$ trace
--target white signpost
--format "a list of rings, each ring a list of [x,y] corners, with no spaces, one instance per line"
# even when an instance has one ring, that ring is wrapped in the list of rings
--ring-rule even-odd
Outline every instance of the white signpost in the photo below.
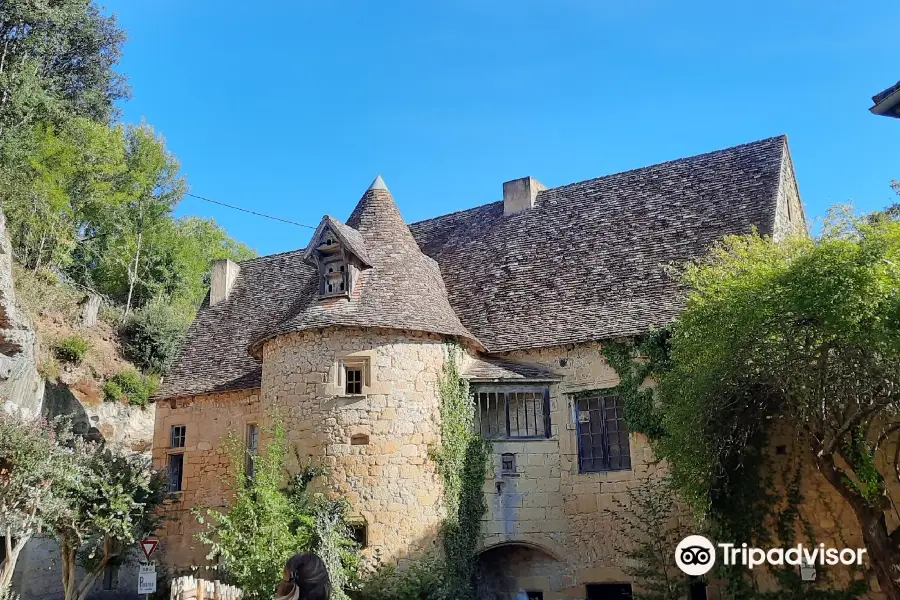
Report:
[[[148,595],[156,592],[157,577],[156,572],[156,565],[150,559],[158,544],[158,540],[144,539],[139,544],[148,561],[146,564],[140,565],[138,576],[138,594]]]
[[[155,563],[140,565],[138,577],[138,594],[150,594],[156,592],[157,577],[156,572],[156,567]]]

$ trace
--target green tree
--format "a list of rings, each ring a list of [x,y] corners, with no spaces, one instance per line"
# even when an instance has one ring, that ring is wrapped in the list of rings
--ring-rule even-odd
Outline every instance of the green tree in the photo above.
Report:
[[[84,119],[74,119],[58,127],[42,124],[33,127],[27,146],[19,149],[21,156],[11,156],[9,152],[0,157],[0,194],[9,221],[13,245],[19,262],[35,271],[42,266],[61,267],[68,265],[82,240],[92,232],[91,223],[121,202],[118,182],[124,169],[122,129],[109,127]]]
[[[62,449],[60,441],[67,442],[67,436],[58,434],[55,427],[46,421],[22,419],[0,411],[0,541],[5,547],[5,558],[0,563],[0,598],[8,590],[20,554],[25,545],[47,522],[68,514],[68,505],[62,492],[71,484],[74,472],[72,468],[71,455]]]
[[[681,600],[687,596],[691,582],[677,567],[672,559],[674,549],[683,538],[698,532],[687,510],[679,503],[677,491],[667,478],[650,478],[627,490],[627,501],[613,500],[617,510],[607,509],[606,514],[623,525],[622,530],[626,544],[616,548],[617,552],[628,560],[623,570],[634,579],[637,589],[634,594],[635,600]]]
[[[93,255],[100,261],[93,273],[102,291],[108,291],[112,296],[124,300],[126,315],[130,311],[134,302],[140,305],[154,298],[153,279],[146,277],[147,265],[154,256],[145,246],[153,247],[154,237],[170,223],[172,210],[182,196],[185,186],[184,178],[179,174],[179,165],[174,156],[166,150],[164,141],[147,125],[127,127],[124,140],[126,168],[119,183],[124,199],[98,220],[97,229],[106,234],[100,238],[100,250]]]
[[[165,479],[162,473],[152,471],[149,457],[106,449],[101,446],[78,439],[71,447],[78,473],[66,491],[67,510],[49,521],[50,529],[60,544],[63,586],[66,600],[84,600],[95,582],[107,566],[123,560],[128,549],[140,539],[156,530],[160,520],[155,512],[164,500]],[[80,563],[86,573],[79,582],[77,574],[77,567]]]
[[[249,458],[253,465],[252,478],[247,472],[248,459],[242,439],[233,434],[226,437],[226,446],[232,458],[233,500],[227,511],[195,508],[194,514],[206,528],[197,538],[209,547],[208,560],[217,559],[226,577],[242,589],[247,599],[261,600],[271,597],[275,583],[281,580],[283,566],[289,557],[298,552],[311,551],[319,553],[326,561],[334,587],[334,600],[345,597],[340,585],[349,580],[347,572],[355,563],[355,549],[345,522],[346,504],[328,501],[323,495],[310,493],[307,485],[323,472],[307,469],[287,479],[285,467],[287,447],[282,426],[277,422],[270,433],[270,439],[260,455]]]
[[[95,2],[81,0],[56,0],[52,2],[29,0],[5,0],[0,11],[0,146],[16,138],[19,133],[41,122],[60,122],[74,116],[83,116],[102,123],[109,122],[115,113],[114,102],[129,95],[124,78],[113,70],[119,59],[125,35],[117,26],[115,18],[104,16]]]
[[[882,591],[892,600],[900,599],[900,529],[889,530],[885,513],[892,507],[885,480],[900,476],[900,451],[887,456],[892,472],[879,472],[875,457],[887,447],[897,448],[900,420],[900,223],[882,214],[857,219],[846,211],[834,211],[818,239],[798,237],[777,244],[758,235],[729,237],[703,259],[687,267],[682,278],[688,290],[686,307],[672,329],[670,367],[662,376],[658,387],[663,435],[657,445],[661,455],[669,460],[673,477],[684,497],[699,509],[714,514],[733,509],[734,499],[750,496],[747,486],[758,486],[758,467],[768,426],[779,417],[795,425],[810,447],[810,458],[828,483],[846,500],[854,512]],[[750,502],[739,509],[750,514],[755,508]]]

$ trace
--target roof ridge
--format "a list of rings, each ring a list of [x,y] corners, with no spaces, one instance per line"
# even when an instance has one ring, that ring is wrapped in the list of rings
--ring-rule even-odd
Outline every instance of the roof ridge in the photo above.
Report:
[[[727,152],[764,144],[779,140],[786,143],[787,139],[786,133],[762,139],[692,155],[637,167],[584,180],[572,182],[558,186],[548,188],[538,193],[540,194],[555,190],[563,189],[604,179],[636,172],[648,169],[684,163],[690,161],[709,157]]]
[[[627,174],[651,168],[681,163],[751,146],[759,145],[781,139],[783,143],[787,141],[787,134],[778,135],[739,144],[693,155],[646,165],[612,173],[593,178],[572,182],[542,190],[537,194],[542,195],[550,191],[564,189],[605,179],[611,177]],[[422,225],[431,221],[442,219],[454,215],[459,215],[467,212],[484,208],[496,204],[502,204],[503,200],[499,200],[452,212],[438,215],[410,223],[409,226]]]

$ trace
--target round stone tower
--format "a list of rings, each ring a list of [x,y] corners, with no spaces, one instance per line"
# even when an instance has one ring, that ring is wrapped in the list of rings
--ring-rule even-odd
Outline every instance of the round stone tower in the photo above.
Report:
[[[279,414],[284,424],[288,443],[297,449],[300,460],[327,466],[329,490],[349,500],[360,527],[365,527],[366,554],[394,562],[435,547],[443,514],[441,503],[442,486],[428,449],[440,441],[439,381],[447,354],[446,340],[456,340],[478,348],[479,342],[464,328],[450,306],[437,264],[421,252],[379,176],[362,198],[346,224],[325,216],[303,255],[309,265],[309,286],[278,325],[254,342],[250,352],[262,359],[261,407],[265,415]]]

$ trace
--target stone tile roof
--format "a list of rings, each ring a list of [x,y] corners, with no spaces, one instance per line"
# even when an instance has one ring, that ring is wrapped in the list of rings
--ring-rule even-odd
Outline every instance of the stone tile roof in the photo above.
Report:
[[[421,331],[468,339],[480,346],[480,342],[463,326],[448,301],[446,289],[437,263],[422,253],[399,212],[389,190],[372,186],[363,196],[344,227],[358,231],[362,238],[372,268],[363,270],[349,300],[343,298],[320,300],[313,294],[299,294],[295,306],[286,318],[277,322],[253,342],[250,352],[258,355],[262,341],[285,333],[334,326],[356,326]]]
[[[784,136],[541,191],[533,209],[504,217],[502,201],[406,226],[383,182],[367,191],[341,231],[349,238],[357,231],[372,268],[363,271],[353,299],[317,301],[317,271],[303,260],[303,250],[245,261],[228,300],[211,307],[204,303],[190,329],[180,353],[156,397],[163,398],[260,386],[261,364],[247,350],[280,333],[335,325],[414,329],[476,340],[490,353],[569,344],[639,334],[673,319],[682,306],[677,287],[665,273],[666,264],[696,258],[723,235],[747,232],[755,225],[765,235],[773,232],[782,156],[787,150]],[[529,367],[492,359],[477,361],[476,374],[526,377]]]
[[[316,269],[302,260],[303,249],[289,252],[242,261],[240,271],[228,299],[210,308],[207,299],[200,308],[190,328],[174,363],[154,397],[162,398],[258,387],[261,379],[261,363],[249,355],[247,350],[252,340],[263,334],[275,321],[287,315],[294,307],[297,297],[315,293],[317,288]]]
[[[326,225],[330,227],[352,253],[364,263],[368,266],[372,266],[372,262],[368,255],[362,235],[359,231],[350,227],[327,214],[322,220],[311,239],[311,243],[304,252],[304,260],[313,252],[312,241],[317,239],[320,232]]]
[[[475,381],[514,380],[549,381],[563,379],[560,375],[536,365],[523,363],[491,357],[482,356],[473,359],[461,374],[464,378]]]
[[[492,353],[576,343],[639,334],[673,319],[682,307],[676,286],[664,271],[667,264],[697,257],[724,235],[749,232],[754,225],[765,235],[773,231],[782,156],[786,149],[786,138],[782,136],[538,192],[535,208],[504,217],[502,201],[412,224],[411,229],[424,252],[439,262],[450,300],[462,322]]]

